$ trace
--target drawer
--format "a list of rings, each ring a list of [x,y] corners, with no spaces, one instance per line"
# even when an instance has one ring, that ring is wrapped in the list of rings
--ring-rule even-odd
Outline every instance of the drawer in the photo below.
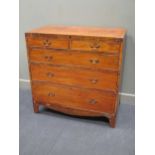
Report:
[[[69,44],[68,37],[62,36],[53,36],[47,37],[41,36],[43,37],[28,37],[27,39],[27,43],[28,47],[37,47],[46,48],[61,49],[68,49]]]
[[[91,88],[105,90],[116,92],[117,88],[117,73],[115,72],[102,72],[86,70],[76,68],[60,67],[43,64],[41,64],[31,63],[30,66],[31,72],[31,76],[32,80],[47,81],[55,83],[64,84],[74,86],[78,86],[87,88]]]
[[[84,38],[74,37],[71,39],[71,49],[76,50],[91,51],[97,52],[95,51],[101,52],[105,51],[106,52],[118,53],[120,49],[120,41],[115,39],[116,40],[112,39],[99,39],[91,38],[93,39],[88,38]]]
[[[116,96],[109,93],[107,93],[100,91],[91,91],[87,89],[81,89],[73,87],[69,87],[51,84],[34,82],[32,83],[33,95],[34,100],[43,104],[47,104],[46,103],[53,105],[51,104],[56,104],[61,106],[76,109],[82,109],[91,110],[109,113],[113,113],[114,111],[114,107],[116,99]]]
[[[118,55],[108,54],[87,53],[75,52],[63,51],[45,50],[32,49],[29,54],[30,61],[37,62],[53,64],[60,65],[76,66],[88,68],[95,69],[101,69],[114,70],[118,70],[119,59]]]

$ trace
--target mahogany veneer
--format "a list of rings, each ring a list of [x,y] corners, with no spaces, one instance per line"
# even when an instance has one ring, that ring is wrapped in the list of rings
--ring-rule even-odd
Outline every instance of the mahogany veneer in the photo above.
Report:
[[[39,105],[41,104],[51,109],[72,115],[83,116],[104,116],[109,118],[110,127],[115,127],[116,115],[119,103],[119,93],[120,79],[122,60],[122,55],[125,33],[125,29],[113,28],[100,28],[78,27],[47,26],[25,33],[27,46],[29,67],[33,100],[34,112],[39,112]]]

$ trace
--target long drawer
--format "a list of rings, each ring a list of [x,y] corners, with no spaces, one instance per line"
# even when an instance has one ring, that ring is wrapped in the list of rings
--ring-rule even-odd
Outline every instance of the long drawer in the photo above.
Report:
[[[77,108],[82,109],[91,110],[109,113],[113,113],[116,100],[116,95],[110,93],[97,91],[92,91],[88,89],[81,89],[74,87],[69,87],[51,84],[39,82],[32,82],[33,98],[34,96],[35,101],[45,104],[46,103],[51,104],[51,107],[53,103],[54,104],[60,105],[64,107],[74,108],[75,109]]]
[[[32,80],[47,81],[55,83],[65,84],[73,86],[78,86],[87,88],[91,88],[107,90],[111,91],[116,92],[117,88],[117,73],[115,72],[103,72],[93,71],[75,68],[61,67],[54,66],[50,65],[44,64],[31,63],[30,66],[31,72],[31,76]]]
[[[60,50],[35,49],[31,49],[29,53],[29,58],[31,62],[39,62],[51,64],[62,65],[77,66],[86,68],[99,69],[114,70],[118,70],[119,62],[119,56],[116,54],[100,54],[94,53],[78,52],[64,51]]]

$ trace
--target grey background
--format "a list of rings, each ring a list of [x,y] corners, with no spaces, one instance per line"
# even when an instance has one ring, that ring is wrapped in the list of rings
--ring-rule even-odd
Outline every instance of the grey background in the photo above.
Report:
[[[29,79],[27,60],[24,33],[29,30],[42,26],[51,24],[58,25],[92,26],[107,27],[122,27],[127,29],[126,49],[124,53],[124,60],[122,80],[122,85],[121,92],[134,94],[135,90],[135,78],[134,80],[135,74],[135,33],[135,11],[135,1],[133,0],[20,0],[20,49],[19,47],[20,53],[20,79]]]

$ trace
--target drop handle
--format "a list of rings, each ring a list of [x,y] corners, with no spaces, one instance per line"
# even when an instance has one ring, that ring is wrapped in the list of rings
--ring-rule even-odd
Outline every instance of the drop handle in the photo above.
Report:
[[[44,55],[46,56],[44,58],[48,61],[52,60],[53,58],[53,56]]]
[[[94,99],[91,99],[91,101],[90,99],[88,103],[91,104],[96,104],[98,102]]]
[[[89,61],[93,64],[98,64],[99,63],[99,59],[90,59]]]
[[[46,74],[49,78],[54,77],[54,74],[50,72],[49,72]]]
[[[47,47],[48,45],[49,47],[52,43],[47,39],[43,41],[43,45]]]
[[[101,45],[97,42],[98,43],[94,43],[89,46],[92,48],[96,48],[97,49],[101,47]]]
[[[95,84],[99,81],[97,79],[90,79],[91,83]]]
[[[49,92],[48,95],[50,97],[54,97],[55,95],[55,93],[53,93]]]
[[[95,45],[90,45],[91,48],[96,48],[97,49],[101,47],[101,45],[97,45],[93,46]]]
[[[100,48],[102,46],[100,45],[96,45],[95,48]]]

